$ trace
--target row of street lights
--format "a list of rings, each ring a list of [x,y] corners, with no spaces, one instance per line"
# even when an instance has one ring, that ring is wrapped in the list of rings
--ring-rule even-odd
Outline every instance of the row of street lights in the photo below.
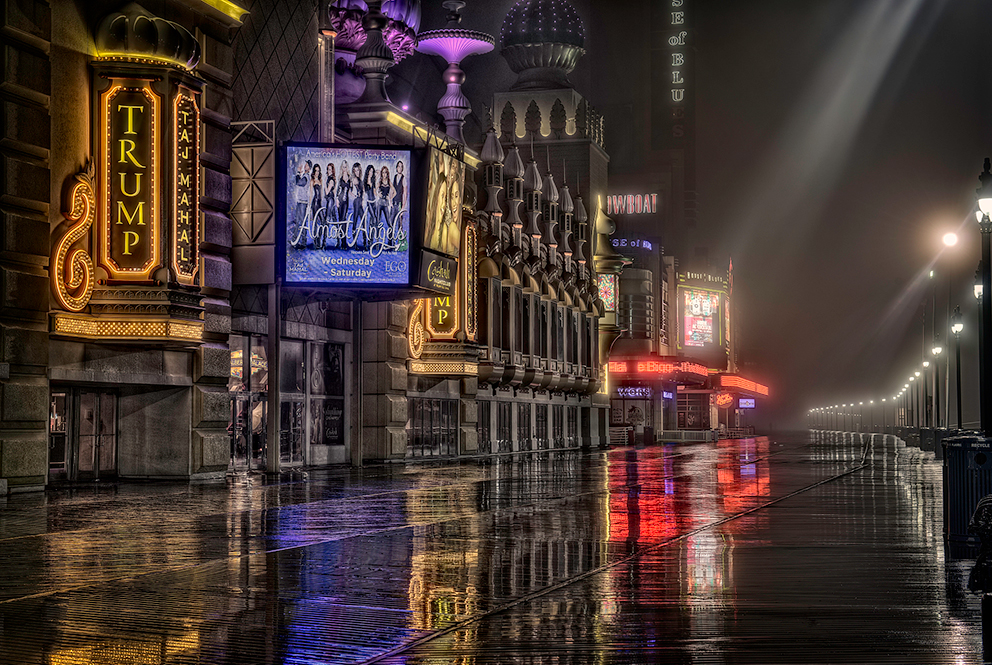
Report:
[[[981,185],[977,191],[978,208],[976,215],[982,240],[981,247],[982,256],[974,289],[975,296],[980,304],[979,334],[980,408],[980,429],[986,437],[992,436],[992,392],[988,382],[992,380],[992,352],[985,349],[986,337],[992,330],[992,298],[984,298],[983,294],[992,292],[992,160],[985,158],[983,171],[979,177]],[[925,359],[888,403],[888,398],[882,398],[882,427],[885,428],[885,410],[887,403],[892,404],[894,425],[925,427],[941,425],[939,382],[940,376],[938,361],[943,349],[939,342],[939,335],[935,331],[931,353],[934,358],[934,412],[932,421],[930,412],[921,413],[920,404],[929,405],[925,384],[929,382],[928,372],[931,362]],[[963,317],[959,306],[955,306],[949,322],[954,341],[955,365],[956,414],[957,428],[962,428],[960,335],[964,329]],[[838,409],[852,409],[856,405],[852,403],[810,409],[808,413],[812,426],[822,427],[833,425],[836,430],[838,414],[842,419],[841,426],[846,425],[846,415],[854,416]],[[946,247],[957,244],[957,235],[948,232],[943,239]],[[858,402],[862,415],[864,402]],[[902,418],[898,404],[901,399]],[[934,320],[936,315],[934,294]],[[874,405],[874,400],[869,400],[869,405]],[[922,375],[923,381],[917,381]]]

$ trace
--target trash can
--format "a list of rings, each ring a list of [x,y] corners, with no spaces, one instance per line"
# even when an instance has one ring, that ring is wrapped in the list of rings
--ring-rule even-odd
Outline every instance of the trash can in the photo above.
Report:
[[[978,435],[960,435],[946,438],[943,442],[943,465],[944,533],[948,541],[961,543],[965,542],[978,544],[978,537],[968,532],[968,523],[981,499],[992,492],[992,440]]]
[[[643,441],[646,444],[655,444],[655,428],[651,426],[644,426]]]
[[[920,428],[920,442],[919,446],[922,451],[926,451],[935,452],[935,443],[934,430],[931,428]]]

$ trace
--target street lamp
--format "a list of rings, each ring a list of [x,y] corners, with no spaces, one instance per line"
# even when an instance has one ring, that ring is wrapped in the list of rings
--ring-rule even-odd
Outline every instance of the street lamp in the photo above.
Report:
[[[962,429],[961,383],[960,337],[960,335],[964,328],[963,317],[959,306],[956,305],[951,317],[951,331],[954,335],[955,343],[956,400],[957,424],[957,429]]]
[[[940,365],[937,361],[944,348],[940,345],[939,338],[939,333],[935,333],[935,338],[934,345],[931,351],[935,359],[934,366],[934,429],[940,428],[940,393],[939,389],[940,381]]]
[[[922,393],[922,399],[921,414],[923,418],[922,426],[930,428],[932,425],[932,410],[930,407],[930,403],[928,391],[929,381],[929,371],[930,362],[926,360],[922,361],[923,373],[923,377],[921,380],[920,388]]]
[[[992,235],[992,184],[991,159],[985,158],[983,171],[979,178],[981,185],[976,191],[979,210],[977,215],[979,227],[982,238],[982,292],[992,294],[992,245],[990,239]],[[992,376],[992,369],[989,365],[992,360],[992,353],[986,353],[983,347],[981,362],[983,372],[980,381],[980,410],[982,431],[987,437],[992,431],[992,394],[986,384]],[[986,336],[992,330],[992,298],[982,298],[981,319],[983,332]],[[979,346],[984,347],[984,339]]]

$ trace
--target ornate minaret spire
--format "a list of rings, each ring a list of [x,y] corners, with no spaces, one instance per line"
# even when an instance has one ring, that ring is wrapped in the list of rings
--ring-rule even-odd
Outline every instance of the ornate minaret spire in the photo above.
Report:
[[[484,182],[487,192],[487,202],[484,211],[497,220],[501,219],[503,214],[498,201],[498,193],[502,190],[504,153],[501,145],[495,134],[495,128],[491,127],[487,132],[481,155],[482,162],[486,165],[484,173]]]
[[[543,224],[544,231],[543,236],[544,241],[550,248],[557,248],[558,240],[556,233],[558,229],[559,197],[559,192],[553,178],[553,176],[550,172],[544,177],[543,188],[543,202],[542,206]]]
[[[561,215],[559,222],[559,235],[561,239],[558,249],[566,258],[566,263],[570,260],[573,254],[572,245],[572,220],[574,208],[574,204],[567,184],[565,184],[563,174],[563,185],[561,189],[559,207]]]
[[[506,180],[506,194],[508,205],[507,223],[514,229],[522,229],[524,224],[519,215],[519,206],[524,200],[524,182],[523,178],[525,170],[518,148],[512,144],[506,158],[504,173]]]
[[[542,234],[537,221],[540,216],[542,193],[542,182],[536,161],[532,158],[528,164],[524,175],[525,205],[525,211],[528,217],[527,227],[524,232],[536,240],[540,240]]]
[[[395,63],[392,51],[383,39],[383,31],[388,19],[381,11],[382,0],[367,0],[368,10],[361,21],[367,36],[366,40],[357,53],[355,64],[363,70],[366,83],[365,91],[356,103],[368,103],[389,102],[385,86],[386,71]]]
[[[586,252],[588,233],[588,216],[581,195],[577,195],[575,202],[575,212],[574,216],[575,224],[575,244],[574,258],[579,264],[584,266],[587,262]]]

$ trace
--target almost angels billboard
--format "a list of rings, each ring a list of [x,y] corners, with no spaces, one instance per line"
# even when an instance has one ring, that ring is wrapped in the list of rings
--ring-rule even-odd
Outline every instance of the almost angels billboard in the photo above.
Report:
[[[303,144],[286,146],[282,163],[285,184],[283,214],[284,281],[288,284],[327,284],[365,286],[411,284],[411,215],[410,211],[411,153],[410,149]]]

